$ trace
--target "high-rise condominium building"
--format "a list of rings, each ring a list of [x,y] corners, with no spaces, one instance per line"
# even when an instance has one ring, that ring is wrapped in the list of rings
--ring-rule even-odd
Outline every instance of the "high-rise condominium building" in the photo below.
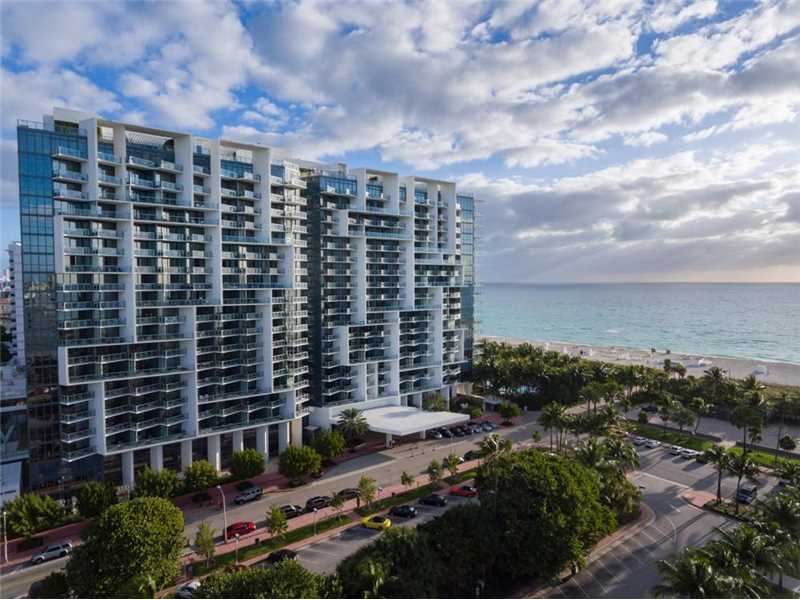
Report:
[[[20,121],[18,128],[20,194],[31,488],[56,490],[66,482],[100,476],[130,486],[137,465],[180,470],[201,457],[220,468],[231,453],[246,446],[271,456],[291,445],[303,444],[304,425],[330,428],[342,408],[377,409],[387,406],[421,406],[426,393],[440,391],[449,400],[471,361],[472,199],[456,193],[455,184],[362,169],[353,171],[282,159],[269,147],[114,122],[89,114],[58,108],[41,123]],[[372,430],[388,433],[378,415],[369,420]],[[452,413],[440,413],[439,421],[453,421]]]

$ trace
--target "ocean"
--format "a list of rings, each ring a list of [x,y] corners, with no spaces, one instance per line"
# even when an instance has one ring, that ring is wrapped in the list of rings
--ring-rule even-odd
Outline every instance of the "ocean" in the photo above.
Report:
[[[647,284],[482,284],[476,302],[478,335],[501,336],[540,341],[559,341],[600,346],[615,346],[664,350],[713,356],[800,363],[800,284],[730,284],[655,283]]]

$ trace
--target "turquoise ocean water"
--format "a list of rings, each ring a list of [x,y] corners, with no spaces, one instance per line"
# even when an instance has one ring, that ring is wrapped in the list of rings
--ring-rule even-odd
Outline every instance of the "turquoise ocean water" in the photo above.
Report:
[[[561,341],[603,346],[668,349],[677,352],[800,363],[800,284],[670,284],[569,284],[561,285],[483,284],[476,299],[479,335],[503,336],[542,341]]]

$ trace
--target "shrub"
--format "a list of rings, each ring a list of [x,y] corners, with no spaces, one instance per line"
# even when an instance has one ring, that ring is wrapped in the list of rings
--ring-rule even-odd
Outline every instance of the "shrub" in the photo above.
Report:
[[[337,456],[341,454],[345,451],[346,444],[344,436],[338,431],[331,431],[327,432],[319,432],[312,442],[312,446],[317,453],[326,461],[330,461]]]
[[[231,473],[235,479],[246,479],[251,477],[255,477],[262,474],[265,468],[265,462],[264,457],[261,453],[254,449],[245,449],[241,451],[234,452],[231,458]]]
[[[78,511],[84,518],[93,518],[98,516],[108,508],[117,503],[117,496],[114,488],[109,482],[101,482],[93,481],[82,485],[76,492]]]
[[[145,466],[138,475],[132,495],[132,497],[151,497],[170,498],[176,494],[179,487],[177,476],[175,472],[169,469],[163,469],[159,472],[152,470],[149,466]]]
[[[60,505],[51,497],[32,493],[24,494],[5,504],[3,508],[7,513],[8,538],[24,537],[30,538],[37,532],[59,526],[65,518],[64,512]]]
[[[194,462],[185,469],[184,482],[184,487],[186,492],[205,490],[217,484],[218,478],[218,474],[215,468],[208,462],[204,460],[199,460]]]
[[[309,474],[319,471],[321,467],[321,457],[312,447],[305,446],[303,447],[289,447],[280,455],[279,464],[279,472],[291,481],[296,482],[300,481]]]

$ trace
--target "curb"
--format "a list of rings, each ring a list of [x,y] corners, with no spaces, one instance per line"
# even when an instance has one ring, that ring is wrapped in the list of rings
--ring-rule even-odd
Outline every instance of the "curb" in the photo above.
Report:
[[[641,515],[637,520],[624,526],[602,540],[598,544],[587,556],[585,568],[623,543],[630,537],[649,527],[656,519],[655,512],[644,502],[640,502]],[[573,575],[569,569],[565,569],[558,577],[558,585],[550,585],[538,586],[530,590],[525,590],[519,595],[513,596],[520,598],[543,598],[549,596],[557,587],[570,579]]]

